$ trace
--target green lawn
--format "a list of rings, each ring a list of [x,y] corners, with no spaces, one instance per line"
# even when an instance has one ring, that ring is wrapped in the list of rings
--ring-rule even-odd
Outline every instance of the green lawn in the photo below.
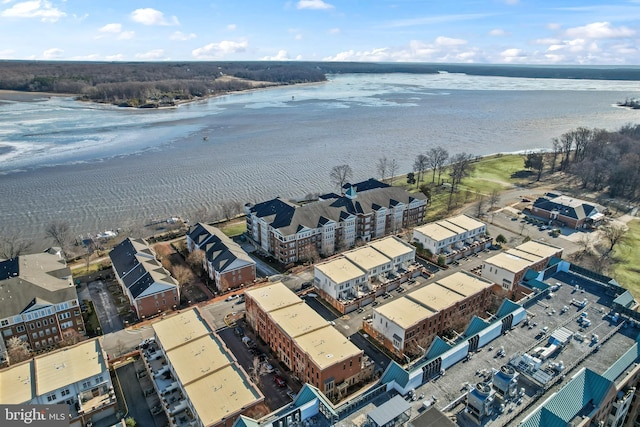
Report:
[[[221,230],[229,237],[234,237],[242,234],[246,232],[246,222],[244,219],[240,221],[231,222],[225,225],[221,226]]]
[[[616,261],[612,275],[620,285],[630,290],[636,299],[640,299],[640,252],[636,249],[640,247],[640,220],[633,220],[627,224],[629,228],[623,243],[614,248],[613,256]]]

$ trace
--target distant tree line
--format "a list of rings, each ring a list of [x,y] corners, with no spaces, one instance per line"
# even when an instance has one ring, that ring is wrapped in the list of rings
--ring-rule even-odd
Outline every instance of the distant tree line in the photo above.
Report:
[[[43,92],[73,94],[87,100],[117,104],[125,106],[157,105],[170,104],[177,100],[186,100],[213,94],[247,89],[256,87],[256,82],[266,82],[262,85],[275,84],[290,84],[325,81],[325,73],[306,63],[275,64],[267,62],[226,62],[130,63],[68,62],[2,61],[0,65],[0,89],[33,92]]]

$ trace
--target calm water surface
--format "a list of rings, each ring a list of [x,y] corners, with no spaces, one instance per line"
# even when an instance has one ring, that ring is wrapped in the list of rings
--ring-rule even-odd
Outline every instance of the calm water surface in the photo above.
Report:
[[[43,236],[42,229],[53,219],[68,220],[77,234],[140,224],[149,219],[181,215],[187,217],[202,205],[212,212],[221,200],[260,201],[277,196],[298,197],[313,192],[333,190],[327,176],[333,165],[349,163],[357,180],[375,176],[375,162],[380,156],[397,159],[402,173],[410,170],[416,155],[437,144],[454,153],[463,151],[479,155],[550,147],[550,139],[578,126],[615,129],[626,123],[640,123],[640,112],[612,106],[627,97],[640,97],[639,82],[529,79],[471,76],[451,74],[425,75],[386,74],[330,76],[329,83],[278,88],[225,96],[166,110],[130,110],[78,102],[68,98],[44,98],[31,102],[0,102],[0,224],[0,234],[17,231],[32,239]]]

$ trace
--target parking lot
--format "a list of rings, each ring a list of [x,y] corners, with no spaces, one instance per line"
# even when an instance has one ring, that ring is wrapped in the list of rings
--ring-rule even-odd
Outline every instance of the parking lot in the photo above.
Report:
[[[127,414],[124,417],[133,417],[139,426],[151,426],[164,427],[168,422],[163,411],[155,415],[152,415],[151,408],[147,402],[148,398],[155,398],[159,402],[158,398],[154,391],[146,396],[140,381],[145,381],[150,384],[150,380],[144,376],[138,377],[137,372],[146,372],[141,361],[140,364],[133,363],[129,363],[116,369],[116,375],[125,398]],[[150,387],[146,385],[146,390]]]
[[[243,336],[234,331],[235,327],[226,327],[217,331],[218,334],[228,348],[235,356],[238,362],[251,377],[257,367],[260,373],[258,385],[264,396],[266,405],[272,410],[278,409],[292,401],[292,397],[288,396],[298,392],[302,385],[291,378],[288,372],[281,366],[277,360],[270,356],[267,346],[260,343],[252,333],[248,331],[244,323],[239,323],[243,334],[249,338],[255,345],[255,349],[251,349],[246,345],[242,341]],[[270,373],[266,372],[264,365],[260,366],[259,362],[255,359],[264,354],[263,358],[274,370]],[[285,387],[280,387],[274,379],[274,375],[277,375],[283,379],[285,383]]]

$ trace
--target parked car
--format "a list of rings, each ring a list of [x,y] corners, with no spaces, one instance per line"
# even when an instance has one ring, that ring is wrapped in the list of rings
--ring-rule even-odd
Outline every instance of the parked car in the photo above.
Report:
[[[226,301],[231,301],[238,298],[238,295],[232,295],[228,296],[225,300]]]
[[[284,379],[280,376],[276,374],[275,376],[274,374],[274,381],[278,386],[279,387],[284,388],[282,387],[286,387],[286,383]]]
[[[238,326],[234,328],[234,331],[235,335],[242,336],[244,335],[244,331],[242,327]]]
[[[275,370],[271,364],[265,361],[263,364],[263,367],[266,373],[273,373]]]

